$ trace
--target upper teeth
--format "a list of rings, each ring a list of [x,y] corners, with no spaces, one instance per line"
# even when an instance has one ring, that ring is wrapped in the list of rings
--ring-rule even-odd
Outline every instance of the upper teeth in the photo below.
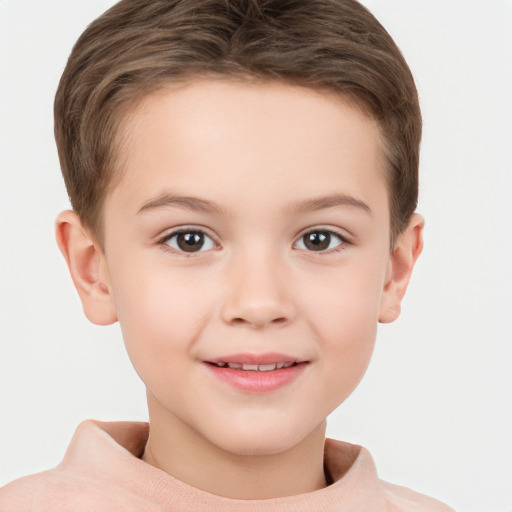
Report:
[[[292,366],[295,362],[282,362],[278,363],[257,365],[258,364],[250,364],[234,363],[218,362],[216,366],[223,367],[228,367],[232,369],[239,369],[251,371],[271,371],[277,369],[288,368]]]

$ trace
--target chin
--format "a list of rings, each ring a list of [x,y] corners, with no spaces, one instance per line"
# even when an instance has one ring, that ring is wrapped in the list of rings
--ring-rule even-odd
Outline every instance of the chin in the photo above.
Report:
[[[251,428],[238,429],[233,426],[211,437],[210,441],[226,452],[241,456],[267,456],[285,452],[292,449],[303,441],[311,432],[291,426],[287,428],[282,425],[260,424],[254,424]]]
[[[281,438],[282,439],[270,440],[266,439],[264,440],[251,438],[253,439],[239,439],[234,442],[231,440],[219,447],[226,451],[235,455],[242,456],[266,456],[273,455],[285,452],[293,448],[297,444],[292,442],[287,442]]]

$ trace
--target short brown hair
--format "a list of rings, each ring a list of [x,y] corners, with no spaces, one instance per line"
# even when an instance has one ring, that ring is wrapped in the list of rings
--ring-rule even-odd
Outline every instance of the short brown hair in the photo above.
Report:
[[[388,173],[392,241],[405,228],[417,205],[419,152],[421,133],[421,116],[416,88],[408,66],[392,38],[370,12],[355,0],[122,0],[93,22],[75,44],[60,82],[55,101],[55,133],[62,171],[72,205],[84,224],[101,243],[102,235],[102,205],[112,184],[117,161],[119,127],[124,115],[143,97],[169,84],[205,76],[278,81],[337,93],[352,99],[379,124],[383,140]]]

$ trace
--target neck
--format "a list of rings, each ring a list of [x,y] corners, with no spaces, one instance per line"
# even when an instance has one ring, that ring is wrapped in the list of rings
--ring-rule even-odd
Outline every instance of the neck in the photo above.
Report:
[[[300,442],[284,452],[260,455],[244,455],[228,452],[210,442],[199,433],[191,429],[150,398],[149,402],[150,418],[150,434],[143,457],[144,461],[166,472],[172,476],[194,487],[216,495],[234,499],[268,499],[296,495],[314,491],[327,486],[323,465],[323,458],[325,434],[325,421]]]

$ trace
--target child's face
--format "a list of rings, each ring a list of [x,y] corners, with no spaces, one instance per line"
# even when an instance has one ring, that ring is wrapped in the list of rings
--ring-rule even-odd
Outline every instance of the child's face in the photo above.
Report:
[[[123,177],[105,202],[105,275],[131,360],[149,390],[150,408],[222,449],[238,453],[267,453],[285,451],[324,425],[325,418],[353,391],[369,364],[390,273],[389,232],[389,208],[379,130],[374,122],[339,99],[306,89],[276,84],[250,85],[231,82],[203,81],[148,97],[124,123]],[[259,363],[269,364],[300,362],[297,366],[263,372],[218,367],[213,362]]]

